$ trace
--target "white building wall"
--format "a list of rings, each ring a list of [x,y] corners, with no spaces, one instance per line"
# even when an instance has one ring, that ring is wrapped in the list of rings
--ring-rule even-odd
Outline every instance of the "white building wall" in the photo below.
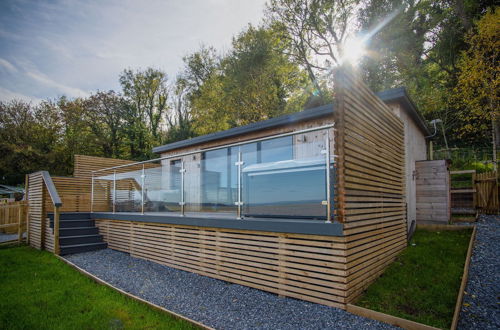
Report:
[[[408,227],[412,221],[416,221],[416,177],[415,162],[421,160],[427,160],[427,146],[424,133],[419,128],[399,103],[390,103],[389,106],[394,112],[404,123],[405,165],[407,214]]]

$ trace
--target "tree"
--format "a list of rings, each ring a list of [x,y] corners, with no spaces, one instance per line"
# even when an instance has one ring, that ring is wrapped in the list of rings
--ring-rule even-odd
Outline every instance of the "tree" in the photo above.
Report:
[[[125,98],[111,90],[107,92],[98,92],[85,99],[83,104],[85,111],[85,119],[96,139],[96,144],[100,146],[103,157],[118,158],[123,157],[123,151],[122,144],[124,137],[123,131],[125,110],[127,106]]]
[[[477,135],[484,135],[485,130],[490,126],[494,145],[500,144],[500,130],[498,110],[499,102],[500,74],[500,56],[498,51],[500,47],[500,11],[492,9],[481,18],[477,23],[476,29],[469,34],[466,41],[469,46],[468,50],[462,53],[458,66],[459,70],[458,83],[455,89],[454,100],[460,109],[459,114],[464,123],[459,132],[461,138],[474,140]]]
[[[352,22],[356,17],[356,7],[360,1],[356,0],[271,0],[266,9],[267,22],[282,32],[282,37],[289,39],[291,54],[306,70],[310,79],[319,95],[325,97],[321,82],[323,74],[328,74],[331,68],[341,63],[343,59],[345,42],[349,35],[349,30],[352,26]]]
[[[64,175],[69,173],[70,169],[60,156],[60,151],[62,147],[62,128],[60,118],[56,108],[45,102],[36,107],[22,101],[14,100],[8,103],[0,102],[0,155],[0,180],[7,184],[18,184],[24,182],[24,175],[41,169],[52,170],[53,174]]]
[[[124,70],[120,77],[120,82],[125,96],[129,98],[135,108],[137,115],[142,117],[146,120],[147,126],[153,138],[154,142],[161,143],[160,132],[161,125],[165,114],[168,110],[168,99],[167,76],[163,71],[149,68],[143,71]]]
[[[194,128],[199,135],[271,118],[295,109],[289,109],[288,100],[294,97],[298,89],[305,84],[305,75],[296,64],[292,62],[284,52],[286,44],[273,29],[249,27],[232,40],[233,50],[221,60],[218,69],[214,69],[209,77],[199,89],[199,95],[194,97],[192,101],[192,109],[194,120]]]

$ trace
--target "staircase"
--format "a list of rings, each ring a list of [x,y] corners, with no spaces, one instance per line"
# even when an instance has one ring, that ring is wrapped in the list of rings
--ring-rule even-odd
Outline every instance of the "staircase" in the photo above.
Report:
[[[60,213],[59,233],[60,235],[59,241],[60,247],[60,255],[72,254],[77,253],[97,250],[107,248],[107,243],[103,242],[102,237],[99,233],[94,221],[90,218],[90,213]],[[50,228],[54,227],[53,218],[54,220],[53,214],[49,214],[50,224]]]

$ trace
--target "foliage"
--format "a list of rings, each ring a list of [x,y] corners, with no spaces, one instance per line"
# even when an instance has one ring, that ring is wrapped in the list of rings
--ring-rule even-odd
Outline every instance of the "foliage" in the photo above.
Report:
[[[167,314],[153,309],[146,305],[130,299],[107,287],[98,284],[80,274],[46,251],[38,251],[28,247],[0,248],[0,278],[2,285],[2,298],[0,302],[0,323],[3,329],[116,329],[120,328],[135,329],[195,329],[192,325],[182,320],[178,320]]]
[[[465,140],[459,133],[466,123],[458,114],[459,110],[452,97],[454,88],[457,84],[459,71],[458,63],[461,51],[467,50],[466,35],[471,28],[474,20],[482,15],[487,8],[494,5],[494,1],[475,1],[465,0],[443,1],[423,1],[369,0],[361,10],[360,19],[361,31],[367,32],[375,29],[387,18],[396,13],[393,19],[388,21],[382,29],[372,36],[367,46],[368,56],[361,62],[365,79],[375,91],[405,85],[426,118],[430,120],[438,118],[442,120],[450,143],[452,146],[488,145],[489,141],[484,134],[476,134],[484,131],[484,127],[476,126],[476,133]],[[443,145],[442,136],[438,135],[434,139],[439,145]]]
[[[292,110],[287,107],[288,101],[304,82],[305,77],[297,65],[291,62],[284,53],[286,45],[272,29],[256,28],[250,25],[247,29],[232,40],[233,50],[227,55],[221,58],[216,68],[212,68],[210,73],[203,77],[203,83],[192,97],[192,112],[194,119],[195,130],[197,134],[205,134],[220,130],[268,119]]]
[[[500,10],[491,10],[478,21],[476,30],[470,33],[467,38],[468,50],[463,53],[458,65],[459,69],[458,83],[455,89],[455,100],[461,108],[458,114],[464,123],[459,132],[459,138],[471,140],[470,136],[486,131],[490,126],[495,130],[496,143],[500,145],[500,119],[498,115],[500,80],[500,57],[499,53],[500,45]]]
[[[432,232],[424,230],[417,230],[409,245],[403,253],[389,266],[381,277],[367,289],[366,293],[357,301],[356,305],[444,329],[450,327],[461,279],[471,233],[470,230]]]
[[[360,1],[356,0],[334,0],[272,0],[267,4],[266,15],[268,24],[281,33],[281,37],[288,41],[290,54],[296,63],[300,64],[307,72],[310,80],[319,96],[326,102],[329,94],[326,90],[324,82],[324,75],[328,75],[333,67],[343,62],[344,45],[349,35],[350,24],[356,16],[356,7]]]
[[[270,0],[265,10],[265,17],[261,25],[247,27],[233,38],[231,48],[224,54],[212,47],[203,45],[196,51],[184,57],[184,66],[174,80],[168,78],[165,72],[153,68],[124,70],[119,77],[121,91],[95,92],[87,98],[46,100],[37,105],[16,101],[0,104],[0,179],[10,185],[24,182],[24,174],[43,169],[57,175],[71,175],[74,153],[138,160],[153,158],[152,148],[159,145],[258,121],[332,102],[334,88],[330,79],[333,68],[350,55],[349,41],[359,41],[366,49],[366,56],[358,63],[359,71],[374,92],[404,85],[426,119],[442,119],[450,147],[487,148],[491,143],[491,127],[500,143],[500,127],[498,123],[498,13],[492,0],[362,0]],[[432,138],[437,149],[445,143],[441,133]],[[462,162],[467,167],[472,159]]]

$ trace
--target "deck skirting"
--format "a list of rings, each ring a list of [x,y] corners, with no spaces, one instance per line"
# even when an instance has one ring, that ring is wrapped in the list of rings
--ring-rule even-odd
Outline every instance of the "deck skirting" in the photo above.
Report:
[[[344,237],[284,233],[191,226],[120,220],[96,219],[96,224],[109,248],[129,253],[133,256],[153,261],[171,267],[226,281],[251,287],[281,295],[345,309],[347,290],[346,255]]]

